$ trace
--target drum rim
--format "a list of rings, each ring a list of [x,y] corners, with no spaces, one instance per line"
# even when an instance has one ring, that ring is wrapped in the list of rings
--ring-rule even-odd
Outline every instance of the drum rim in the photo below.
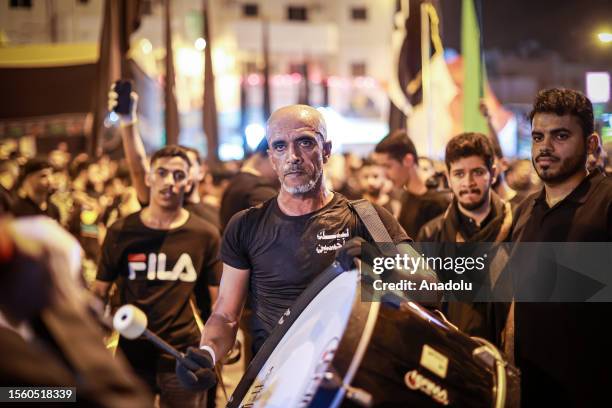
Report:
[[[235,389],[227,405],[228,408],[238,407],[244,397],[250,388],[257,376],[288,330],[311,302],[321,291],[341,274],[346,272],[337,261],[335,261],[316,277],[313,281],[296,300],[292,306],[285,312],[249,365]]]

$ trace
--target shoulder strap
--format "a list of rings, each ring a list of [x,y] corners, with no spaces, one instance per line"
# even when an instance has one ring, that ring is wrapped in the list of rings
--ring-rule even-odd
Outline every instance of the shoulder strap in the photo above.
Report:
[[[377,248],[385,255],[393,255],[398,253],[393,241],[376,210],[372,204],[367,199],[360,199],[358,200],[349,201],[349,206],[355,211],[373,240]]]

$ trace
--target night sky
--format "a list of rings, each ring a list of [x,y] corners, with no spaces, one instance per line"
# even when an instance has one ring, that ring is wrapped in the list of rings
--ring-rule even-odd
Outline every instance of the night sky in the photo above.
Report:
[[[612,69],[612,42],[606,45],[599,43],[594,33],[601,31],[612,32],[612,0],[480,0],[482,7],[482,31],[485,50],[495,48],[516,52],[531,48],[536,42],[542,48],[559,52],[567,61],[579,61],[608,70]],[[443,22],[443,33],[445,46],[460,50],[461,0],[439,0]]]

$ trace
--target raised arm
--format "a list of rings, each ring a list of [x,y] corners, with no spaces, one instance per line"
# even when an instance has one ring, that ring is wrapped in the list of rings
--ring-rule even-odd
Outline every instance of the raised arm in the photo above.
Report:
[[[144,181],[149,169],[149,165],[144,145],[142,139],[139,134],[137,124],[137,110],[138,96],[135,92],[131,92],[130,96],[132,103],[132,107],[131,114],[127,115],[120,114],[120,132],[132,183],[137,193],[137,197],[140,203],[148,203],[149,199],[149,190]],[[109,100],[108,105],[110,111],[117,105],[118,95],[112,88],[109,94]]]

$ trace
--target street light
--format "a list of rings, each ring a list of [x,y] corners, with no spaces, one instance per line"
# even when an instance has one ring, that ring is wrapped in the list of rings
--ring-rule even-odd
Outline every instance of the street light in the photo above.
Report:
[[[608,32],[602,32],[597,35],[600,42],[604,43],[608,43],[612,42],[612,33]]]

